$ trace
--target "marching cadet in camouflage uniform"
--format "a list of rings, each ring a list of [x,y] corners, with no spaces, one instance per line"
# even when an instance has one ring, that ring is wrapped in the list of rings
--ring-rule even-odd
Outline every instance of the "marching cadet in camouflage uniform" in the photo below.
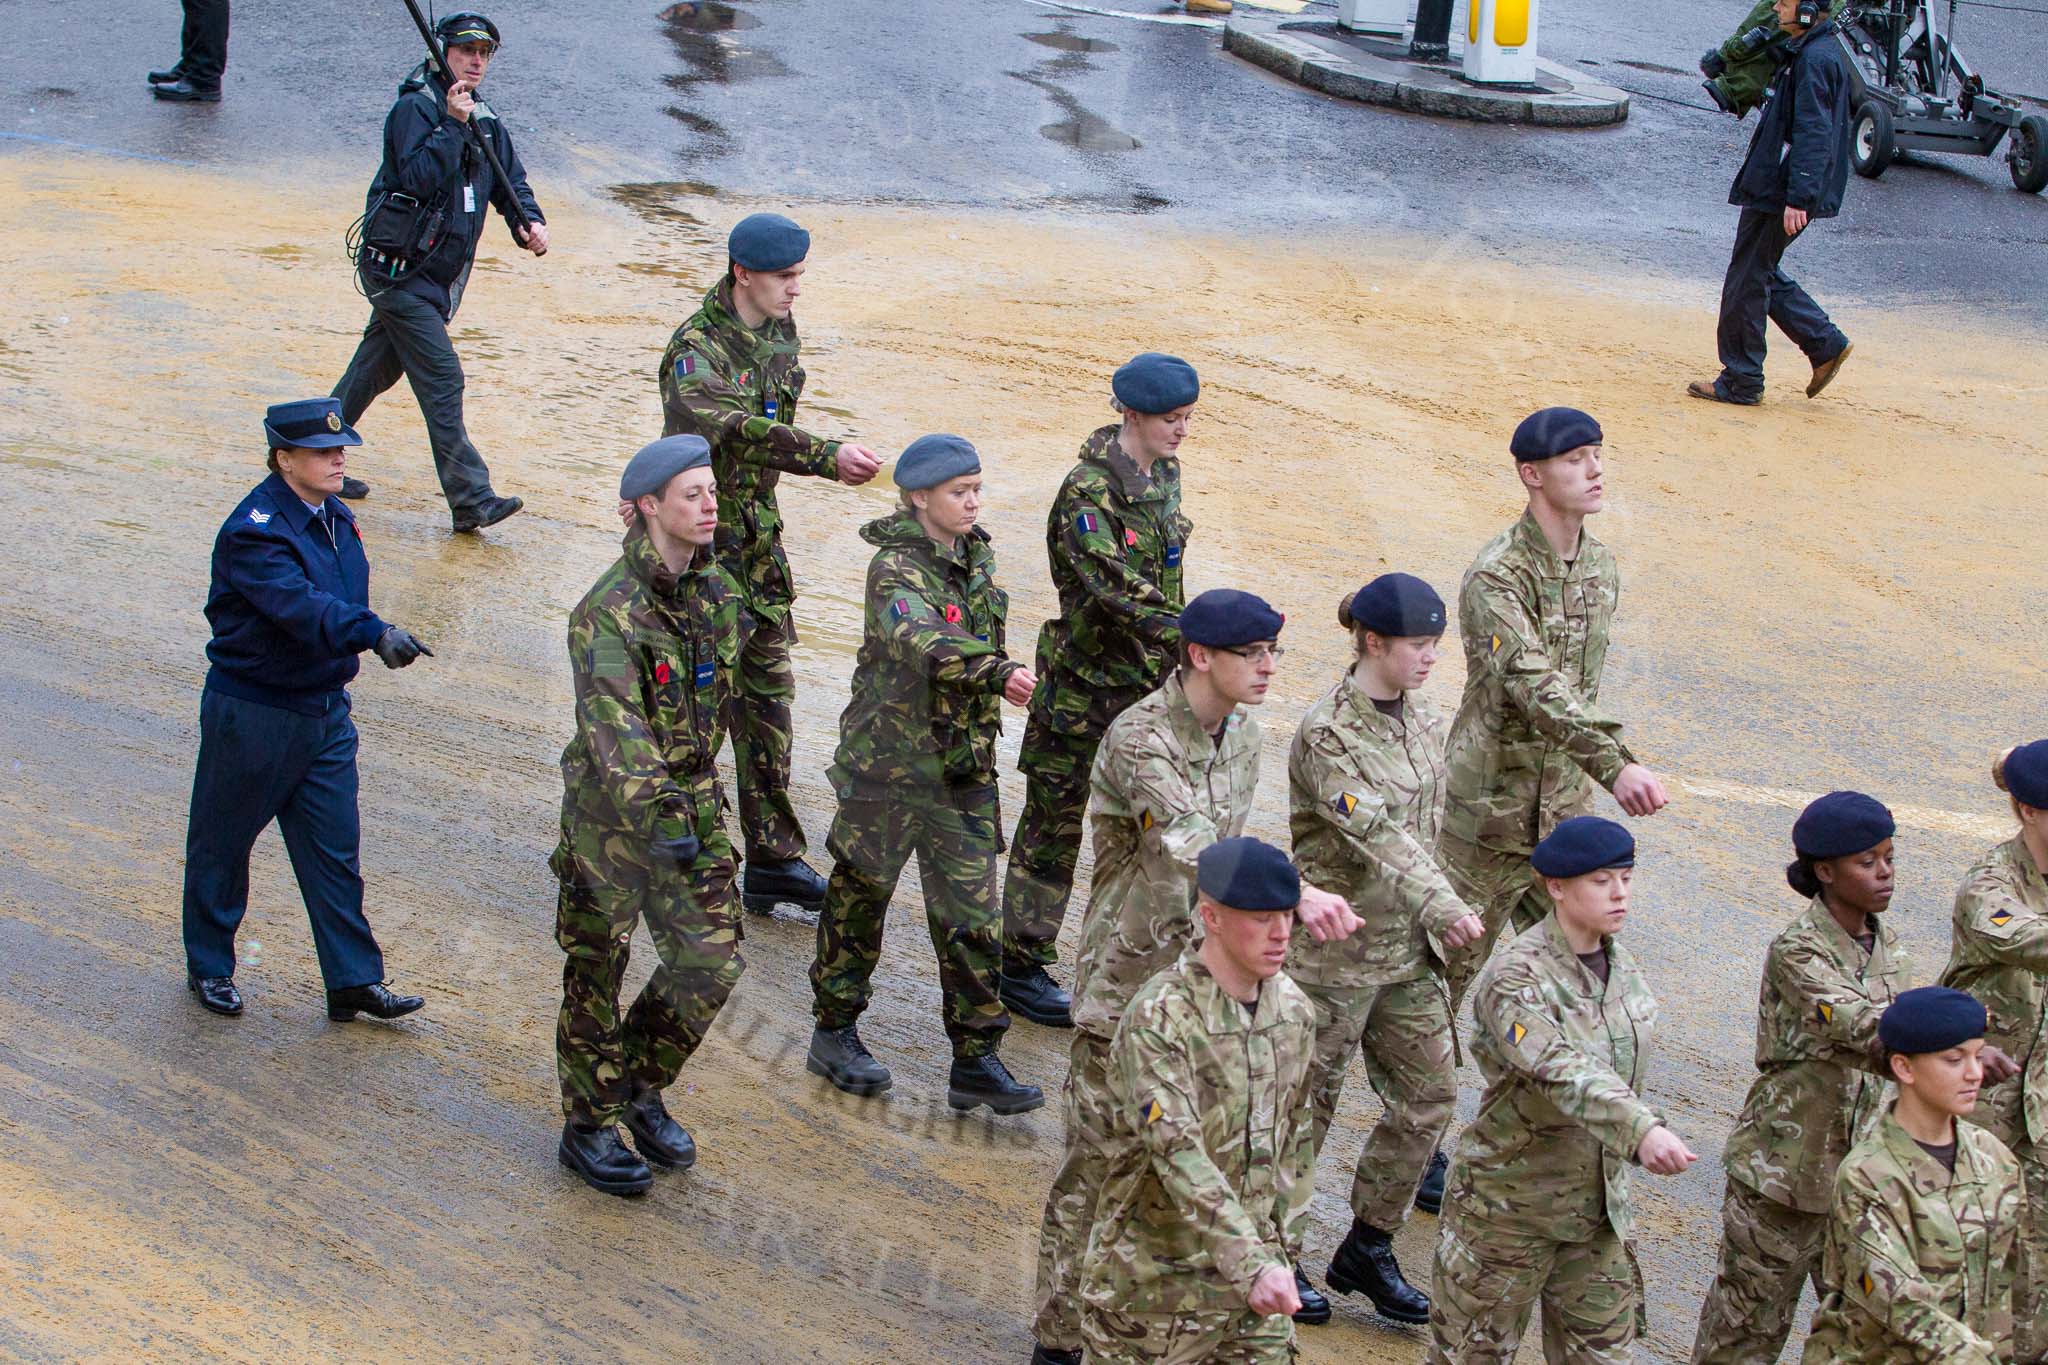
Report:
[[[1822,1299],[1802,1358],[1807,1365],[1892,1365],[1907,1360],[1957,1365],[2000,1365],[2013,1359],[2013,1265],[2024,1196],[2017,1164],[2009,1151],[1983,1127],[1955,1122],[1972,1111],[1984,1076],[1985,1008],[1966,993],[1938,986],[1905,991],[1885,1010],[1878,1029],[1899,1094],[1893,1106],[1845,1157],[1838,1172],[1827,1237]]]
[[[1047,522],[1048,555],[1061,613],[1041,626],[1036,655],[1042,686],[1035,692],[1018,761],[1027,778],[1026,799],[1015,833],[1004,884],[1004,1000],[1014,1012],[1043,1025],[1070,1027],[1071,999],[1046,970],[1056,959],[1056,938],[1064,917],[1083,831],[1091,768],[1100,738],[1117,714],[1158,687],[1171,666],[1180,637],[1175,618],[1183,603],[1183,554],[1193,524],[1181,513],[1179,448],[1200,389],[1193,367],[1176,357],[1147,352],[1116,370],[1111,387],[1123,420],[1092,433],[1056,495]]]
[[[2015,1295],[2017,1358],[2024,1362],[2048,1361],[2048,875],[2048,741],[2036,741],[2008,752],[1994,767],[1994,783],[2009,795],[2021,828],[2015,837],[1991,851],[1968,872],[1954,908],[1952,954],[1941,982],[1969,992],[1986,1005],[1990,1043],[2024,1064],[2024,1076],[2004,1082],[1993,1076],[1971,1118],[2005,1143],[2018,1159],[2026,1185],[2026,1209]]]
[[[711,549],[717,518],[709,449],[698,436],[673,436],[644,447],[626,467],[619,492],[639,513],[625,537],[624,552],[571,613],[568,638],[577,713],[576,734],[563,753],[562,836],[550,864],[560,883],[556,937],[567,955],[556,1047],[565,1121],[558,1158],[595,1188],[616,1195],[642,1194],[653,1181],[648,1165],[687,1167],[696,1159],[693,1139],[665,1111],[661,1095],[694,1052],[743,970],[732,890],[733,852],[722,826],[716,759],[738,643],[738,597]],[[634,927],[644,919],[661,962],[623,1018],[618,1000]],[[614,1125],[623,1118],[641,1157],[624,1147]]]
[[[1075,1031],[1063,1099],[1067,1149],[1047,1197],[1039,1250],[1034,1365],[1072,1365],[1080,1359],[1079,1281],[1104,1171],[1104,1142],[1114,1118],[1108,1080],[1109,1045],[1127,1003],[1155,973],[1171,964],[1196,931],[1192,911],[1198,858],[1204,847],[1242,832],[1257,782],[1260,729],[1246,708],[1262,703],[1282,651],[1276,645],[1283,618],[1259,597],[1235,590],[1212,590],[1190,602],[1180,616],[1182,666],[1158,689],[1112,721],[1094,761],[1090,814],[1095,861],[1090,901],[1083,917],[1076,973]],[[1304,886],[1299,916],[1316,937],[1340,937],[1358,926],[1343,899]]]
[[[1031,672],[1004,654],[1007,595],[995,585],[989,535],[976,524],[982,497],[981,467],[975,447],[956,435],[928,435],[907,446],[893,473],[904,500],[896,514],[868,523],[861,536],[878,548],[867,571],[865,631],[830,779],[841,803],[827,843],[835,862],[819,923],[812,979],[816,1025],[806,1067],[847,1092],[867,1096],[888,1088],[892,1078],[860,1041],[855,1022],[867,1006],[889,903],[905,862],[915,851],[944,998],[945,1027],[954,1052],[947,1102],[961,1111],[983,1103],[1002,1115],[1042,1106],[1042,1091],[1012,1079],[995,1052],[1009,1021],[998,995],[1001,926],[995,879],[1000,836],[994,753],[1002,700],[1025,705],[1036,682]]]
[[[1291,1315],[1299,1306],[1292,1263],[1300,1245],[1313,1185],[1311,1061],[1315,1031],[1314,1007],[1281,970],[1302,885],[1286,855],[1259,840],[1239,837],[1213,843],[1197,857],[1201,938],[1137,992],[1109,1046],[1105,1172],[1080,1289],[1090,1365],[1263,1365],[1293,1360]]]
[[[1386,1107],[1358,1159],[1350,1195],[1354,1222],[1328,1269],[1332,1289],[1366,1294],[1380,1314],[1398,1322],[1426,1323],[1430,1300],[1404,1278],[1392,1248],[1392,1235],[1403,1223],[1441,1140],[1457,1098],[1448,994],[1431,958],[1432,942],[1454,947],[1479,936],[1483,925],[1449,886],[1433,859],[1441,817],[1445,716],[1416,693],[1433,667],[1447,615],[1442,600],[1423,580],[1397,572],[1377,578],[1339,605],[1338,622],[1353,638],[1357,659],[1335,687],[1304,714],[1289,754],[1290,806],[1295,856],[1306,873],[1343,893],[1365,921],[1365,930],[1337,944],[1295,940],[1287,972],[1316,1006],[1315,1147],[1319,1154],[1353,1055],[1363,1051],[1368,1078]],[[1441,1185],[1428,1208],[1440,1207]]]
[[[1878,1019],[1909,979],[1909,960],[1883,915],[1893,895],[1893,816],[1881,803],[1859,792],[1832,792],[1808,805],[1792,827],[1796,859],[1787,869],[1788,882],[1810,905],[1770,943],[1760,995],[1756,1058],[1759,1071],[1723,1154],[1727,1180],[1719,1271],[1701,1308],[1693,1365],[1745,1365],[1778,1359],[1793,1325],[1803,1282],[1811,1277],[1820,1292],[1819,1270],[1837,1166],[1882,1111],[1886,1089]]]
[[[1680,1175],[1696,1158],[1639,1094],[1658,1008],[1631,955],[1613,937],[1628,914],[1635,841],[1623,826],[1598,817],[1581,816],[1560,823],[1535,849],[1531,861],[1555,905],[1550,915],[1520,935],[1480,976],[1474,999],[1474,1050],[1488,1082],[1477,1116],[1463,1132],[1452,1166],[1434,1271],[1431,1363],[1502,1365],[1513,1361],[1533,1307],[1542,1300],[1544,1356],[1552,1365],[1631,1361],[1644,1310],[1633,1248],[1628,1168],[1634,1162],[1659,1175]]]
[[[1447,743],[1447,802],[1438,857],[1453,888],[1484,920],[1485,936],[1451,955],[1446,968],[1454,1010],[1487,957],[1502,926],[1511,917],[1518,933],[1548,914],[1527,860],[1536,841],[1560,820],[1592,809],[1591,779],[1609,788],[1628,815],[1649,816],[1668,803],[1662,783],[1619,739],[1620,723],[1598,710],[1598,692],[1620,583],[1611,551],[1584,530],[1585,518],[1603,507],[1602,431],[1587,413],[1562,407],[1541,410],[1519,424],[1510,445],[1529,504],[1523,518],[1484,547],[1465,577],[1460,594],[1461,633],[1467,660],[1467,685]]]
[[[741,221],[729,236],[729,270],[667,344],[658,374],[666,434],[694,433],[710,443],[720,492],[718,553],[741,591],[741,653],[730,718],[746,864],[742,892],[747,908],[767,914],[778,900],[818,909],[826,883],[804,860],[805,838],[789,798],[794,680],[790,650],[796,638],[792,604],[796,592],[782,541],[776,487],[784,473],[811,475],[858,486],[875,476],[880,460],[865,446],[818,438],[792,425],[805,377],[792,313],[810,244],[809,233],[779,214],[754,214]]]

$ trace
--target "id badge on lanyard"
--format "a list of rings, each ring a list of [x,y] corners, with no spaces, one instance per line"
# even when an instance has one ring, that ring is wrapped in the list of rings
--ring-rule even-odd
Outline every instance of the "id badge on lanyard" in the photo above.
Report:
[[[475,188],[474,184],[465,184],[463,188],[463,211],[467,214],[474,214],[477,210]]]

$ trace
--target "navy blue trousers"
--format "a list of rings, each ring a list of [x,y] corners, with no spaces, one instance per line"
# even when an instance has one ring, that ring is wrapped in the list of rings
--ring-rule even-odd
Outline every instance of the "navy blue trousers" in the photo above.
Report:
[[[208,687],[201,697],[201,737],[190,809],[183,902],[183,929],[189,973],[202,978],[234,975],[234,938],[247,909],[250,853],[257,838],[273,819],[278,822],[310,920],[323,981],[330,991],[384,980],[383,959],[363,910],[363,883],[359,868],[357,737],[346,695],[337,692],[323,715],[313,716],[239,699]]]
[[[181,38],[180,74],[194,86],[202,89],[217,90],[221,87],[227,52],[230,15],[229,0],[183,0],[184,17]]]
[[[1767,321],[1777,323],[1815,365],[1835,357],[1849,342],[1818,304],[1778,267],[1791,240],[1785,233],[1782,212],[1744,208],[1741,215],[1722,294],[1717,338],[1722,370],[1715,387],[1725,398],[1754,399],[1763,393]]]

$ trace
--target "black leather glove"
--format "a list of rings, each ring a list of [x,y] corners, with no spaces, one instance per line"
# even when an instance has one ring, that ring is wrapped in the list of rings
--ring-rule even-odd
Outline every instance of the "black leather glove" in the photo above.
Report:
[[[687,867],[696,860],[701,851],[701,842],[695,831],[688,831],[680,835],[669,838],[657,838],[650,845],[650,853],[655,860],[678,868]]]
[[[1718,47],[1708,51],[1699,59],[1699,71],[1711,80],[1722,76],[1726,69],[1726,63]]]
[[[374,650],[388,669],[405,668],[422,655],[433,656],[433,651],[407,631],[397,626],[389,626],[374,645]]]

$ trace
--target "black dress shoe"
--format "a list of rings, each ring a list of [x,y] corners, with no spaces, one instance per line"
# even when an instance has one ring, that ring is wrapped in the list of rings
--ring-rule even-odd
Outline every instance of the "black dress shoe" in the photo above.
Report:
[[[356,501],[367,499],[371,487],[360,479],[344,475],[341,488],[338,495],[345,500]]]
[[[1303,1325],[1325,1325],[1332,1317],[1332,1309],[1329,1299],[1314,1287],[1299,1264],[1293,1267],[1296,1288],[1301,1307],[1292,1315],[1295,1323]]]
[[[1429,1321],[1430,1302],[1427,1296],[1406,1281],[1396,1261],[1390,1234],[1354,1219],[1351,1229],[1333,1257],[1325,1278],[1331,1289],[1341,1293],[1365,1293],[1381,1316],[1400,1323],[1419,1324]]]
[[[667,1113],[659,1091],[650,1089],[641,1093],[624,1111],[623,1120],[639,1152],[648,1162],[662,1167],[687,1169],[694,1163],[696,1152],[693,1137]]]
[[[777,860],[749,858],[746,863],[742,886],[742,901],[747,910],[760,915],[770,915],[778,903],[792,903],[807,911],[816,912],[822,908],[828,884],[826,879],[801,858]]]
[[[849,1094],[866,1097],[888,1090],[893,1082],[889,1070],[872,1056],[860,1038],[855,1024],[835,1029],[815,1028],[806,1062],[807,1071],[826,1079],[837,1088]]]
[[[1066,1350],[1050,1348],[1034,1343],[1034,1348],[1029,1365],[1082,1365],[1083,1353],[1079,1350]]]
[[[330,1020],[345,1022],[353,1020],[359,1011],[385,1021],[395,1019],[423,1008],[424,998],[416,996],[400,996],[391,992],[381,983],[376,982],[327,992],[327,1009]]]
[[[231,977],[199,978],[188,975],[188,990],[197,995],[200,1003],[209,1011],[229,1017],[239,1016],[245,1007]]]
[[[1440,1148],[1434,1151],[1413,1201],[1415,1209],[1434,1215],[1440,1214],[1444,1197],[1448,1163],[1448,1159]]]
[[[176,102],[219,102],[222,97],[219,87],[203,87],[195,85],[187,79],[181,77],[171,84],[152,84],[151,89],[156,99]]]
[[[152,85],[167,84],[173,84],[183,79],[182,64],[167,69],[159,70],[153,70],[147,73],[148,83]]]
[[[605,1193],[623,1197],[645,1194],[653,1182],[652,1170],[620,1140],[616,1126],[609,1123],[590,1130],[568,1120],[564,1127],[558,1150],[558,1160],[593,1188]]]
[[[951,1108],[964,1112],[985,1104],[997,1115],[1013,1115],[1037,1109],[1044,1104],[1044,1096],[1039,1087],[1018,1082],[1009,1072],[998,1056],[992,1053],[978,1057],[954,1060],[949,1077],[947,1101]]]
[[[473,506],[452,511],[452,528],[455,533],[470,533],[498,524],[523,509],[523,500],[515,496],[504,497],[494,495]]]
[[[1000,979],[999,996],[1005,1007],[1015,1014],[1044,1026],[1063,1029],[1074,1027],[1071,1015],[1072,999],[1070,993],[1059,986],[1042,965],[1035,964],[1021,970],[1005,968]]]

